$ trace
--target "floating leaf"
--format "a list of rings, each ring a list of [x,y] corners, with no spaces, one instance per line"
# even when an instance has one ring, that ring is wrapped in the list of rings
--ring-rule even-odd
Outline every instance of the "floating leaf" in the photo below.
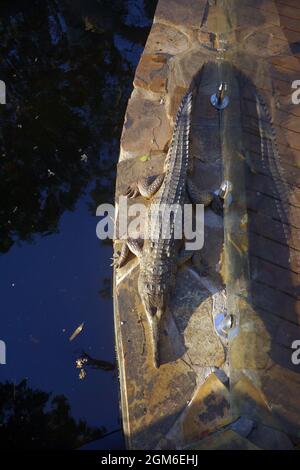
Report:
[[[71,336],[70,335],[69,341],[73,341],[76,337],[79,333],[80,334],[83,329],[84,325],[84,323],[82,323],[82,324],[78,326]]]
[[[145,162],[149,160],[150,160],[150,156],[148,155],[144,155],[140,157],[139,160],[143,162]]]

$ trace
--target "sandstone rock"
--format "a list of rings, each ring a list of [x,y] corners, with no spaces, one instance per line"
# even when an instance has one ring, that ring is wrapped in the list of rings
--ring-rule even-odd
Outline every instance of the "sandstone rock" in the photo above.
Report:
[[[177,29],[169,25],[159,24],[161,23],[155,23],[153,26],[145,47],[145,53],[163,53],[173,55],[180,53],[188,49],[189,45],[189,41],[187,36],[183,33]]]
[[[286,434],[272,428],[258,424],[248,438],[254,444],[259,446],[265,450],[293,450],[294,446]]]
[[[255,379],[252,380],[244,374],[241,374],[239,379],[233,385],[232,390],[231,401],[233,413],[237,415],[244,415],[255,420],[257,420],[275,428],[280,428],[279,421],[275,414],[272,413],[272,409],[269,401],[261,390],[261,385],[258,383],[254,383]]]
[[[145,98],[139,93],[133,93],[132,97],[129,101],[121,141],[121,149],[120,160],[146,155],[150,155],[154,152],[159,150],[164,151],[167,143],[170,139],[172,134],[172,130],[167,117],[164,105],[157,101],[150,100]]]
[[[188,356],[192,366],[211,367],[215,366],[219,367],[225,362],[225,356],[223,346],[214,329],[213,322],[211,317],[212,305],[212,300],[209,292],[201,283],[191,270],[186,269],[179,272],[177,276],[176,296],[171,303],[170,308],[178,329],[183,338],[185,347],[188,352]],[[199,332],[199,336],[194,334],[195,330]]]
[[[229,391],[214,374],[211,374],[206,381],[196,392],[191,402],[184,413],[182,420],[182,439],[185,444],[205,437],[206,435],[219,429],[230,423],[232,419],[230,412]]]
[[[137,68],[135,77],[134,82],[134,87],[140,87],[155,93],[164,94],[166,89],[168,70],[167,64],[168,56],[164,54],[143,54]]]
[[[174,122],[179,105],[184,94],[189,87],[193,79],[201,69],[204,63],[210,59],[212,53],[207,50],[197,49],[193,50],[188,54],[178,55],[169,61],[168,91],[168,93],[166,100],[167,110],[168,115],[172,122]]]
[[[186,30],[190,35],[192,29],[199,29],[205,14],[206,8],[207,0],[199,0],[196,2],[193,0],[169,0],[167,1],[159,2],[157,8],[155,16],[155,22],[157,22],[179,26],[181,30]]]

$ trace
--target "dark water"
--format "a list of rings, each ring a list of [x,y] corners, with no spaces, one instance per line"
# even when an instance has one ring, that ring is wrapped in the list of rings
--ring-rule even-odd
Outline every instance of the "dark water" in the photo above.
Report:
[[[1,0],[0,20],[1,39],[0,52],[0,77],[7,85],[7,104],[0,107],[0,283],[1,308],[0,339],[6,343],[6,364],[0,366],[0,448],[78,448],[93,440],[92,448],[120,448],[124,446],[121,431],[98,440],[101,436],[120,429],[117,370],[113,370],[115,363],[110,259],[112,251],[111,244],[96,239],[96,208],[100,203],[113,201],[115,175],[121,129],[135,69],[149,31],[156,2],[139,0],[126,1],[90,0],[35,0],[28,2]],[[89,358],[82,368],[76,368],[76,359]],[[70,342],[71,335],[81,324],[83,330]]]

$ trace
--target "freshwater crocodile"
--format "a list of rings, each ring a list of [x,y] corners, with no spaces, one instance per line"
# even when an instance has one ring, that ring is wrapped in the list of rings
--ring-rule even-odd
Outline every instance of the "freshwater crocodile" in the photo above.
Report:
[[[207,206],[211,205],[214,211],[219,213],[222,209],[222,202],[220,197],[211,192],[199,190],[191,179],[193,168],[193,159],[190,154],[190,134],[193,93],[192,89],[184,97],[178,110],[171,143],[164,165],[163,173],[152,177],[141,178],[130,186],[124,196],[134,198],[140,195],[151,200],[150,210],[154,203],[161,213],[161,218],[156,219],[156,227],[151,226],[151,218],[149,209],[146,224],[146,231],[140,239],[127,239],[123,246],[120,254],[116,258],[114,263],[117,268],[124,266],[130,251],[139,258],[139,267],[138,290],[150,325],[154,364],[157,369],[160,365],[159,354],[159,326],[161,318],[166,309],[170,295],[175,284],[177,268],[193,256],[194,252],[185,250],[183,241],[175,238],[175,227],[176,213],[170,216],[170,206],[176,205],[182,209],[185,203],[190,202]],[[168,217],[170,221],[169,237],[165,237],[162,221]]]

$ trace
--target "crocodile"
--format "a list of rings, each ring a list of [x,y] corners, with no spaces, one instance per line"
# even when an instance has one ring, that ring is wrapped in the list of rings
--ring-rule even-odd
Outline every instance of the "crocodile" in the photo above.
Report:
[[[156,228],[151,227],[151,210],[148,211],[146,225],[146,233],[139,239],[128,238],[124,243],[121,250],[114,260],[115,268],[120,268],[125,264],[130,251],[139,258],[139,266],[138,291],[149,322],[153,352],[153,363],[156,368],[160,367],[159,348],[160,324],[162,316],[166,310],[170,296],[174,288],[178,268],[194,255],[193,251],[185,249],[184,241],[175,238],[175,226],[176,214],[171,216],[169,236],[165,237],[163,231],[162,222],[167,216],[170,220],[170,206],[183,207],[185,203],[202,204],[206,207],[210,205],[216,213],[222,212],[222,199],[220,195],[207,191],[200,191],[192,180],[193,164],[193,158],[190,154],[190,134],[193,98],[193,89],[190,89],[184,97],[178,109],[171,142],[164,164],[163,173],[153,176],[141,178],[129,186],[124,195],[130,198],[141,196],[151,200],[150,209],[154,203],[159,210],[162,217],[156,219]]]

